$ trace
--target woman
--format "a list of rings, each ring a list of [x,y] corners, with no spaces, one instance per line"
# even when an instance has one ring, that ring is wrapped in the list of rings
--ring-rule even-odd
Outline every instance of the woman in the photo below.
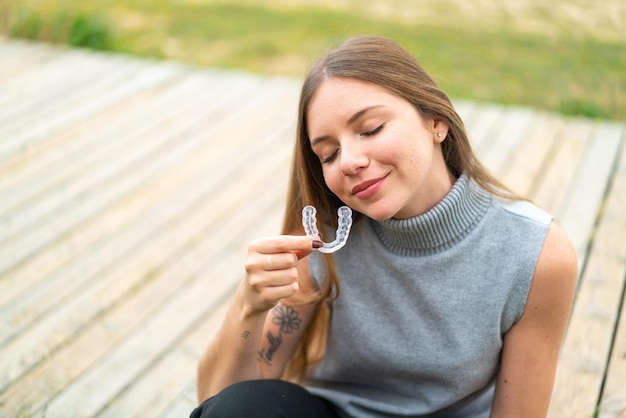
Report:
[[[509,191],[482,168],[470,146],[464,127],[448,98],[407,52],[389,39],[373,36],[349,39],[313,66],[303,85],[299,111],[299,121],[283,235],[258,239],[249,245],[245,278],[235,295],[223,325],[199,363],[198,394],[201,404],[191,416],[402,417],[545,417],[549,403],[558,354],[572,302],[577,274],[575,251],[562,230],[546,213]],[[316,206],[326,236],[332,236],[338,207],[348,205],[356,214],[346,246],[333,255],[318,253],[322,238],[303,236],[301,209],[308,204]]]

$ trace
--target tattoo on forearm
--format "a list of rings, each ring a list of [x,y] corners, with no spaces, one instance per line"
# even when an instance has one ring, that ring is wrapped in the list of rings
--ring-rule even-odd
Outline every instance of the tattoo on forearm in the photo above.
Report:
[[[299,328],[302,321],[297,311],[290,306],[284,305],[277,305],[272,311],[274,316],[271,322],[279,326],[279,331],[277,335],[275,335],[269,330],[266,335],[269,345],[267,349],[264,348],[258,351],[259,359],[264,361],[270,365],[274,355],[282,343],[283,334],[290,334]]]
[[[282,342],[282,336],[280,333],[275,336],[271,331],[267,331],[267,338],[269,343],[269,347],[267,349],[263,348],[258,352],[259,358],[264,361],[269,365],[273,364],[272,363],[273,356],[281,344]]]
[[[250,332],[246,330],[245,332],[244,330],[241,336],[244,340],[247,340],[249,338],[250,334]]]

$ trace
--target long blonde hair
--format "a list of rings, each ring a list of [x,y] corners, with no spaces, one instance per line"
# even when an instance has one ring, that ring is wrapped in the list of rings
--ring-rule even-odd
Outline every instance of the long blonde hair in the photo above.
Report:
[[[384,87],[390,92],[411,102],[425,120],[446,121],[449,126],[448,136],[442,144],[443,157],[449,170],[457,177],[464,173],[493,194],[517,198],[488,172],[477,159],[471,146],[463,123],[446,94],[442,91],[418,63],[414,57],[392,40],[378,36],[359,36],[347,40],[316,63],[310,70],[303,84],[300,98],[296,141],[293,154],[290,182],[288,188],[287,204],[282,233],[291,233],[296,230],[301,230],[301,210],[303,206],[311,204],[317,207],[320,220],[331,227],[336,227],[335,213],[342,203],[336,195],[326,186],[319,160],[312,151],[307,133],[307,109],[312,96],[324,80],[334,77],[356,79]],[[340,285],[331,255],[324,255],[326,276],[320,289],[310,300],[303,300],[299,302],[317,304],[317,310],[313,320],[286,368],[283,378],[302,380],[309,365],[316,363],[323,358],[329,318],[328,302],[339,296]]]

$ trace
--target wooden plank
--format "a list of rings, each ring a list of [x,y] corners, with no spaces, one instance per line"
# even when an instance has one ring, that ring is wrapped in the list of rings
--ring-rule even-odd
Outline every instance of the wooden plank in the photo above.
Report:
[[[116,158],[115,151],[119,156],[126,147],[132,149],[147,141],[146,136],[154,137],[156,128],[162,121],[171,119],[193,109],[190,105],[198,101],[201,96],[190,94],[201,89],[208,89],[207,83],[201,82],[207,78],[199,73],[189,76],[159,92],[147,92],[127,101],[121,106],[70,132],[58,140],[54,140],[54,147],[47,148],[24,159],[13,167],[6,165],[0,169],[0,216],[7,216],[13,210],[28,201],[33,200],[47,191],[53,191],[54,187],[61,188],[63,184],[72,181],[72,176],[83,176],[92,168],[106,164],[103,160]],[[171,106],[172,102],[181,103],[181,106]],[[155,114],[161,115],[158,119],[150,117]],[[206,106],[205,101],[200,102]]]
[[[56,48],[38,43],[17,40],[5,41],[0,39],[0,92],[3,84],[4,84],[18,76],[22,75],[31,70],[45,64],[51,57],[57,57],[60,51]]]
[[[185,417],[189,415],[191,411],[195,408],[196,404],[195,396],[191,396],[191,391],[187,391],[187,392],[168,407],[163,413],[158,416],[158,418],[174,418]]]
[[[87,251],[98,253],[96,249],[97,242],[108,236],[116,235],[137,217],[139,213],[152,205],[156,206],[161,196],[167,193],[201,167],[211,163],[209,158],[200,159],[187,159],[185,164],[162,178],[155,177],[143,185],[141,194],[132,194],[115,205],[111,205],[73,230],[69,231],[63,240],[57,242],[53,245],[46,246],[34,255],[29,257],[29,262],[22,264],[1,276],[0,285],[0,313],[2,313],[2,306],[49,276],[52,271],[61,267],[82,252]],[[58,163],[47,169],[57,171],[66,161],[59,155]],[[94,164],[106,164],[111,156],[104,153],[99,163],[95,160],[89,160]],[[131,128],[124,124],[119,127],[122,131],[116,135],[110,132],[112,136],[128,139],[121,133]],[[145,137],[155,141],[157,132],[145,131]],[[220,81],[209,78],[202,88],[209,89],[211,84]],[[108,143],[110,135],[103,135],[100,142]],[[17,183],[20,188],[28,190],[32,186]],[[85,152],[97,154],[96,149],[88,148]],[[45,174],[34,173],[34,181]],[[77,155],[69,153],[66,158],[75,159]],[[191,110],[182,105],[181,110]],[[138,124],[150,124],[138,120]],[[212,158],[217,158],[220,154],[215,153]],[[200,102],[200,106],[208,104]],[[71,165],[71,161],[65,164]],[[92,259],[89,263],[94,264]]]
[[[207,214],[206,216],[207,211],[203,211],[200,213],[195,215],[196,218],[200,217],[200,218],[204,217],[205,218],[210,219],[212,218],[207,218]],[[191,219],[190,222],[193,226],[195,220],[195,225],[199,226],[197,219]],[[185,255],[182,259],[188,260],[190,256],[189,255]],[[207,213],[213,213],[218,214],[215,210],[215,208],[211,211]],[[205,257],[199,256],[198,258],[205,261]],[[109,282],[110,283],[104,283],[105,286],[113,284]],[[203,255],[206,256],[207,252],[203,252],[202,256]],[[130,271],[128,271],[128,275],[129,274],[133,273]],[[274,183],[275,183],[272,178],[271,180],[273,184]],[[180,269],[180,265],[178,269],[179,270],[183,271]],[[59,331],[58,327],[56,331]],[[215,203],[214,201],[213,199],[213,203]],[[253,184],[255,183],[250,183]]]
[[[43,285],[39,285],[34,291],[35,295],[30,295],[27,305],[22,309],[14,311],[15,320],[11,328],[6,330],[6,335],[10,336],[19,332],[17,320],[25,326],[32,326],[34,321],[32,317],[32,312],[47,304],[47,299],[62,300],[73,294],[73,289],[85,288],[83,282],[89,282],[90,275],[95,274],[105,265],[117,260],[121,264],[126,251],[134,246],[167,218],[176,216],[186,202],[193,203],[200,196],[206,193],[207,188],[214,187],[227,176],[238,171],[247,161],[242,161],[237,164],[230,163],[237,154],[244,155],[233,149],[229,155],[199,153],[204,159],[199,161],[197,167],[205,167],[198,176],[202,179],[213,175],[213,182],[204,181],[201,188],[195,181],[188,185],[186,189],[182,189],[168,211],[159,210],[132,225],[126,232],[118,237],[123,242],[114,242],[102,248],[100,254],[92,250],[87,256],[68,269],[58,272],[53,280],[50,276]],[[206,157],[223,157],[231,166],[228,170],[226,167],[216,170],[215,159],[211,165]],[[259,149],[267,144],[262,138],[245,152],[251,159]],[[248,130],[253,131],[257,124],[244,125]],[[248,138],[245,128],[239,137]],[[215,175],[213,171],[222,171],[219,175]],[[5,317],[13,317],[5,312]],[[167,236],[162,239],[167,243]],[[269,124],[269,120],[262,123]],[[262,167],[259,163],[255,167]],[[104,257],[104,261],[97,259]],[[31,316],[24,316],[29,312]],[[233,135],[233,140],[238,137]],[[233,145],[238,142],[232,141]],[[131,241],[130,236],[134,237]]]
[[[150,366],[132,382],[130,387],[125,390],[123,395],[112,400],[99,411],[89,416],[114,418],[123,417],[157,417],[159,413],[153,413],[156,409],[160,414],[176,401],[172,398],[175,394],[180,396],[179,392],[172,392],[172,387],[177,385],[179,390],[189,385],[190,377],[194,375],[197,368],[197,359],[179,350],[169,352],[155,364]],[[193,409],[189,409],[180,417],[188,417]],[[62,417],[62,413],[57,416]]]
[[[100,146],[108,147],[111,142],[119,146],[112,149],[118,154],[98,155],[97,149],[90,148],[84,152],[88,154],[97,154],[91,158],[100,159],[99,163],[92,161],[90,165],[81,164],[83,172],[74,171],[70,174],[77,177],[70,183],[52,190],[45,197],[59,203],[64,203],[72,199],[72,194],[83,194],[84,190],[93,188],[98,181],[103,182],[102,176],[111,176],[123,171],[126,165],[136,165],[136,160],[164,145],[169,144],[172,140],[172,133],[185,128],[196,121],[201,120],[211,111],[221,111],[220,107],[225,107],[229,100],[236,99],[238,91],[242,95],[246,86],[251,88],[252,84],[238,83],[243,85],[239,90],[235,84],[229,84],[227,79],[222,90],[214,92],[223,96],[222,100],[211,100],[205,96],[202,100],[189,100],[182,103],[177,111],[164,113],[157,123],[149,121],[140,121],[135,125],[137,129],[133,129],[126,125],[112,127],[120,132],[111,131],[107,128],[99,135],[91,134],[85,140],[95,142]],[[52,213],[51,209],[42,204],[43,198],[39,196],[38,205],[29,204],[27,208],[22,208],[19,212],[17,219],[10,219],[10,223],[6,226],[4,221],[1,225],[10,229],[1,231],[4,236],[9,236],[26,224],[32,229],[32,218],[38,219],[41,217],[33,211]],[[70,166],[75,164],[72,159],[64,163]],[[31,188],[20,184],[20,188]],[[118,138],[112,141],[108,139],[112,137]],[[19,217],[26,219],[20,222]],[[69,159],[71,155],[63,156]],[[188,115],[195,114],[194,118]],[[96,178],[91,181],[90,177]]]
[[[176,405],[182,403],[182,409],[189,414],[196,404],[196,387],[195,376],[199,357],[220,326],[238,282],[235,278],[244,277],[235,271],[232,275],[234,286],[223,295],[223,299],[219,306],[212,310],[210,314],[197,325],[193,326],[189,333],[174,349],[177,357],[181,357],[180,363],[170,366],[162,361],[144,375],[137,379],[101,413],[96,416],[99,418],[111,418],[123,416],[155,416],[168,415],[172,409],[179,411],[181,407]],[[264,222],[258,224],[260,228],[252,233],[246,234],[248,239],[278,233],[282,216],[282,202],[275,209],[265,213]],[[157,379],[152,375],[167,374],[168,370],[186,368],[186,373],[175,379]],[[242,255],[244,251],[244,239],[236,245]],[[214,269],[212,268],[205,274],[214,276]],[[152,394],[156,393],[163,394],[158,399]],[[191,364],[187,363],[189,359],[193,360]],[[238,262],[233,267],[237,270]]]
[[[577,252],[579,261],[579,267],[583,265],[586,255],[588,245],[595,225],[597,214],[604,198],[606,188],[615,165],[623,135],[623,125],[615,123],[602,123],[593,130],[590,140],[585,150],[582,162],[576,171],[573,187],[569,188],[557,216],[573,242]]]
[[[218,300],[222,300],[224,293],[231,291],[233,284],[241,279],[242,254],[235,253],[225,246],[224,250],[219,253],[207,270],[200,272],[198,276],[204,278],[211,274],[221,280],[196,280],[168,300],[166,304],[123,343],[112,350],[85,374],[71,383],[44,408],[46,417],[63,417],[70,409],[78,415],[94,415],[113,400],[117,394],[133,382],[160,357],[161,353],[176,343],[191,323],[195,322],[205,314],[205,308],[193,309],[193,307],[213,306]],[[280,187],[273,186],[274,190],[263,194],[263,198],[274,197],[274,202],[282,202],[281,196],[285,185],[279,183]],[[232,220],[238,222],[242,218],[252,218],[258,207],[247,207],[244,203],[243,207],[248,213]],[[214,236],[219,237],[229,233],[233,228],[221,226]],[[243,197],[238,199],[240,203],[246,199],[247,190],[237,192]],[[265,210],[263,206],[259,204],[258,209]],[[258,198],[254,201],[261,203]]]
[[[70,59],[73,55],[67,56],[61,55],[54,62],[58,68],[54,69],[44,68],[34,74],[41,84],[40,88],[32,92],[21,91],[22,87],[18,81],[11,87],[11,91],[20,93],[13,100],[0,129],[0,135],[6,143],[4,147],[12,146],[18,149],[21,144],[17,141],[25,135],[18,135],[20,130],[28,131],[40,123],[40,119],[50,120],[76,107],[78,101],[88,102],[87,98],[106,89],[108,95],[123,87],[125,78],[134,78],[145,70],[145,66],[130,61],[120,62],[120,66],[106,65],[107,61],[88,60],[84,57],[74,56],[81,59]],[[62,74],[62,68],[68,65],[84,67],[79,71],[74,71],[72,79]]]
[[[248,158],[233,164],[233,158],[226,158],[220,163],[228,166],[207,165],[199,177],[212,180],[201,183],[194,181],[184,191],[188,196],[180,195],[170,204],[171,208],[167,211],[161,210],[152,212],[141,221],[131,226],[129,235],[117,237],[119,242],[112,242],[110,247],[105,247],[101,256],[106,256],[106,262],[94,262],[98,254],[89,253],[89,257],[70,267],[71,271],[60,272],[53,281],[49,276],[44,285],[35,289],[39,297],[33,296],[28,301],[27,309],[34,310],[46,302],[45,298],[55,299],[58,306],[63,300],[67,300],[67,304],[48,314],[34,325],[23,319],[24,311],[19,311],[14,315],[15,321],[22,321],[23,326],[30,326],[28,333],[16,337],[16,341],[4,348],[0,357],[0,370],[5,370],[16,364],[20,364],[19,358],[30,358],[22,367],[32,367],[33,362],[46,353],[39,346],[54,347],[79,329],[81,322],[89,318],[114,300],[116,295],[122,295],[133,283],[125,278],[136,271],[143,271],[142,263],[154,263],[159,255],[158,248],[176,248],[176,243],[184,241],[186,236],[197,230],[193,225],[183,229],[184,225],[195,220],[195,218],[185,219],[185,223],[176,220],[185,205],[192,205],[200,196],[214,197],[215,192],[228,177],[233,181],[238,178],[235,174],[258,154],[259,150],[272,144],[270,136],[269,142],[260,137],[242,153],[237,150],[237,141],[232,141],[232,154],[246,154]],[[160,233],[143,247],[137,248],[131,258],[128,252],[153,232],[154,228],[164,224],[168,219],[176,224],[177,229],[168,234],[171,228]],[[113,271],[117,272],[115,288],[111,277],[105,280],[102,276],[96,283],[89,279],[96,274],[101,275],[101,270],[108,267],[113,260],[118,264]],[[263,172],[263,164],[270,164],[281,155],[278,151],[269,158],[263,160],[252,166],[260,170],[254,175],[259,176]],[[14,322],[3,334],[14,336],[20,330]],[[76,294],[77,290],[87,291],[97,300],[90,300]],[[254,131],[255,124],[241,126],[242,133]],[[39,354],[32,356],[23,346],[36,347]],[[72,316],[74,311],[81,311],[83,316],[79,319]],[[103,294],[98,290],[104,286],[107,290]],[[283,131],[272,131],[272,135],[278,135]],[[220,212],[215,208],[211,210],[216,214]],[[54,293],[64,294],[63,299]],[[24,340],[31,343],[19,343]],[[206,214],[200,215],[208,219]],[[246,134],[240,137],[250,137]],[[249,110],[254,112],[254,107]]]
[[[502,114],[503,110],[500,106],[485,104],[475,105],[474,110],[466,120],[464,120],[470,141],[474,149],[478,149],[483,141],[487,140]]]
[[[119,88],[127,77],[134,77],[136,73],[144,70],[143,66],[131,61],[121,61],[116,65],[103,57],[99,59],[91,59],[86,55],[78,53],[61,55],[41,68],[14,79],[8,91],[14,93],[10,103],[5,103],[6,108],[0,118],[0,137],[10,140],[19,129],[27,129],[43,118],[50,119],[61,113],[65,112],[79,101],[83,102],[88,98],[104,89],[113,90]],[[73,71],[73,77],[67,77],[67,68],[77,66],[81,71]]]
[[[626,417],[626,396],[624,387],[626,380],[626,320],[624,310],[622,309],[620,322],[617,331],[615,343],[608,370],[607,379],[602,394],[598,418],[622,418]],[[622,306],[626,305],[626,298],[622,298]]]
[[[621,288],[626,270],[623,260],[593,251],[589,257],[588,264],[582,279],[582,284],[578,294],[560,357],[549,416],[555,418],[560,417],[587,418],[593,415],[601,388],[612,339],[612,334],[617,318],[617,307],[622,295],[615,290]]]
[[[609,203],[601,217],[589,258],[582,277],[560,358],[549,417],[589,417],[594,413],[606,371],[607,360],[611,349],[613,334],[618,318],[618,312],[622,298],[626,273],[626,250],[624,236],[624,173],[621,180],[616,180]],[[595,136],[594,140],[602,143],[616,131],[603,129],[604,134]],[[584,206],[584,195],[579,195],[577,203]],[[623,381],[618,382],[623,396]],[[602,176],[600,180],[608,180]]]
[[[159,173],[171,169],[181,159],[194,152],[195,147],[200,146],[206,138],[198,134],[202,126],[202,122],[212,115],[208,112],[188,116],[185,120],[165,132],[165,146],[160,150],[150,150],[137,156],[144,161],[139,166],[136,160],[127,160],[118,164],[118,172],[111,170],[115,163],[111,161],[111,166],[104,167],[104,177],[118,175],[118,180],[111,182],[100,180],[98,188],[92,188],[80,194],[77,200],[57,199],[62,206],[57,209],[64,216],[56,216],[51,211],[41,223],[33,224],[31,228],[0,243],[0,272],[12,267],[21,262],[44,246],[64,235],[68,230],[84,221],[114,201],[124,197]],[[214,124],[210,129],[218,128],[223,121]],[[183,142],[178,139],[187,136],[192,138]],[[257,97],[250,103],[261,99]],[[222,102],[222,107],[227,107]]]
[[[626,145],[623,141],[621,151],[621,156],[605,205],[602,218],[598,228],[597,237],[594,241],[594,250],[611,256],[622,262],[624,271],[626,268]],[[603,389],[598,418],[605,418],[626,417],[626,391],[625,387],[626,375],[626,276],[622,276],[621,316],[615,330],[614,341],[606,378]],[[619,294],[619,287],[615,291]]]
[[[53,112],[45,118],[40,120],[29,129],[23,125],[2,132],[0,144],[0,161],[27,153],[29,148],[47,139],[50,135],[58,132],[85,118],[94,116],[100,112],[123,101],[141,92],[171,81],[175,77],[181,74],[178,68],[174,66],[155,66],[152,70],[144,66],[146,71],[137,71],[133,73],[133,77],[125,82],[107,90],[100,90],[101,94],[90,96],[78,96],[57,111]]]
[[[509,107],[504,110],[500,118],[490,131],[488,137],[475,146],[476,152],[480,160],[488,170],[498,176],[500,176],[503,170],[510,162],[516,149],[523,140],[525,133],[534,117],[534,111],[524,108]]]
[[[175,178],[183,174],[188,174],[185,170],[189,167],[198,167],[191,163],[183,169],[174,170],[176,174],[171,177]],[[23,272],[22,269],[17,269],[16,276],[12,271],[9,275],[10,278],[14,278],[19,281],[20,274],[18,273]],[[35,293],[44,293],[44,289],[38,285],[38,287],[33,294],[32,292],[30,296],[31,300]],[[155,183],[158,177],[156,176],[154,177],[146,176],[147,179],[149,179],[149,183]],[[174,186],[171,182],[171,180],[168,175],[168,178],[163,182],[166,184],[172,184],[172,188]],[[93,257],[87,257],[85,261],[90,260],[88,264],[93,265]],[[83,275],[87,274],[86,273],[85,268],[85,264],[78,269],[83,271]],[[106,223],[105,223],[100,230],[112,227]],[[119,253],[118,252],[114,250],[110,252],[112,257]],[[91,255],[96,255],[100,251],[96,251],[96,248],[91,248],[94,254]],[[38,305],[40,310],[48,302],[42,301],[43,305]],[[62,278],[64,274],[67,275],[68,273],[67,271],[59,273]],[[97,232],[91,235],[93,239],[97,238]],[[156,184],[153,184],[152,188],[157,188],[161,186]],[[70,245],[70,248],[67,250],[71,250],[71,245],[76,243],[71,241],[68,245]],[[202,140],[202,138],[198,139],[195,139],[195,141],[200,143]],[[220,155],[216,154],[212,156],[212,158],[216,158]],[[210,154],[205,154],[206,156],[211,157]],[[145,189],[145,184],[141,186]],[[95,209],[91,212],[95,214]],[[0,285],[5,284],[2,282],[0,282]],[[204,161],[205,163],[207,159],[205,157]],[[91,270],[93,269],[88,268],[87,271]],[[189,142],[189,137],[186,141]],[[144,203],[149,205],[149,202]],[[193,161],[189,161],[190,163],[194,162]],[[69,223],[72,220],[68,220]],[[118,220],[116,218],[116,223]],[[54,283],[52,281],[50,284]],[[68,291],[71,289],[67,289]],[[45,275],[42,276],[45,277]]]
[[[543,172],[548,169],[549,160],[549,156],[556,141],[557,135],[564,123],[563,119],[555,116],[542,113],[536,115],[531,127],[527,132],[525,139],[516,152],[514,158],[508,162],[498,174],[503,183],[515,192],[523,196],[530,196],[533,190],[534,185],[541,181]]]
[[[21,155],[13,159],[17,168],[11,169],[6,162],[0,169],[0,188],[9,187],[20,179],[20,170],[37,170],[39,164],[33,164],[38,158],[42,159],[67,158],[68,142],[77,142],[81,144],[95,142],[100,144],[117,143],[128,138],[134,142],[125,145],[133,147],[135,142],[149,142],[151,138],[146,138],[145,135],[156,135],[152,132],[141,132],[141,127],[145,130],[153,129],[160,124],[167,124],[158,128],[161,132],[171,124],[170,117],[186,112],[183,107],[202,100],[206,103],[210,98],[195,94],[181,97],[170,96],[170,90],[175,90],[175,84],[181,84],[188,88],[189,81],[196,81],[203,84],[194,86],[198,90],[220,95],[215,100],[218,106],[210,105],[205,109],[219,111],[219,106],[223,104],[221,96],[225,95],[231,99],[236,97],[237,83],[246,84],[242,77],[234,77],[226,72],[191,72],[185,78],[172,80],[172,83],[164,83],[154,88],[139,92],[118,105],[106,109],[97,115],[86,117],[58,135],[50,135],[43,145],[39,144],[35,151],[42,155],[31,156],[32,152],[25,156]],[[172,106],[172,102],[161,103],[161,106],[168,106],[173,109],[163,113],[162,110],[168,108],[152,109],[152,100],[165,101],[169,99],[176,100],[177,106]],[[88,157],[89,150],[86,155],[78,155],[79,159]],[[135,118],[128,112],[138,112]],[[161,117],[154,120],[154,112]],[[134,138],[128,130],[136,132]],[[190,110],[193,115],[199,112]],[[54,102],[47,105],[54,106]]]
[[[470,119],[472,112],[475,107],[475,103],[465,100],[452,99],[452,102],[456,112],[458,113],[462,121],[465,123],[465,121]]]
[[[221,323],[234,289],[226,293],[227,297],[225,301],[208,315],[206,319],[193,329],[192,334],[184,339],[182,344],[177,345],[174,350],[161,360],[155,366],[148,369],[145,374],[134,380],[132,384],[102,411],[95,416],[99,418],[109,418],[141,416],[157,417],[181,399],[190,398],[195,402],[196,396],[196,385],[195,378],[200,350],[205,347],[215,334]],[[183,371],[172,376],[172,370]],[[192,408],[187,408],[186,417],[191,412]]]
[[[84,142],[81,137],[75,140],[84,143],[95,142],[96,147],[88,147],[82,154],[88,154],[87,158],[81,158],[81,154],[76,156],[65,154],[60,164],[64,165],[56,174],[67,181],[60,185],[50,184],[46,181],[39,181],[40,173],[29,179],[34,185],[21,183],[16,185],[17,190],[27,190],[34,189],[36,199],[12,212],[4,212],[3,220],[0,224],[0,234],[8,239],[25,229],[34,230],[38,224],[48,217],[55,216],[55,212],[61,207],[68,204],[91,190],[101,189],[116,176],[120,176],[131,167],[136,171],[142,160],[153,160],[155,153],[163,153],[160,149],[171,144],[173,140],[170,134],[178,122],[187,123],[193,121],[187,114],[196,113],[199,119],[204,116],[199,110],[204,107],[211,109],[209,100],[205,97],[204,100],[189,100],[180,105],[177,112],[164,113],[162,118],[157,119],[157,123],[145,122],[136,129],[123,129],[128,126],[114,126],[119,132],[104,130],[101,135],[90,134]],[[11,194],[5,196],[8,201],[6,205],[17,205]],[[111,152],[99,152],[98,147],[103,147]],[[217,101],[214,110],[225,104]],[[55,174],[48,176],[43,176],[54,180]],[[109,142],[110,137],[118,139]]]
[[[587,143],[590,137],[593,124],[586,120],[569,120],[557,138],[557,146],[552,149],[552,154],[549,158],[549,168],[544,172],[542,180],[535,187],[530,196],[532,200],[549,213],[557,215],[568,190],[573,180],[578,165],[582,158]]]
[[[172,264],[153,269],[149,265],[135,271],[119,265],[119,275],[121,281],[135,281],[151,271],[147,284],[131,297],[117,303],[111,312],[99,315],[99,321],[91,321],[87,331],[54,355],[0,397],[0,403],[15,407],[27,404],[33,408],[38,407],[55,393],[71,382],[98,358],[106,355],[123,338],[130,338],[144,328],[137,321],[153,321],[150,316],[179,297],[175,289],[189,281],[188,275],[204,282],[208,288],[197,296],[205,298],[211,295],[218,298],[221,293],[220,286],[228,286],[228,280],[223,280],[218,283],[204,280],[208,273],[197,273],[197,269],[208,264],[210,269],[221,263],[236,269],[236,275],[241,273],[232,259],[241,255],[233,253],[224,254],[220,247],[220,240],[227,249],[230,242],[247,236],[247,231],[254,233],[256,218],[250,215],[255,209],[241,204],[241,197],[249,194],[255,187],[260,187],[256,193],[264,191],[255,201],[257,210],[264,210],[266,205],[280,203],[284,184],[275,181],[275,175],[259,176],[259,172],[248,171],[234,186],[229,198],[209,199],[185,220],[190,225],[186,228],[204,239],[191,246],[185,247],[181,254],[166,257],[156,252],[154,257],[169,259]],[[183,318],[170,312],[166,322],[159,320],[155,326],[162,327],[173,321],[180,326],[185,325]],[[193,314],[193,306],[203,310],[211,306],[207,299],[204,303],[186,305],[187,315]],[[111,291],[111,277],[102,277],[103,284]],[[203,227],[200,220],[214,224],[214,230]],[[134,348],[139,351],[146,340],[138,339]],[[125,369],[118,370],[127,378]],[[230,210],[232,218],[224,218]],[[261,223],[255,227],[268,228]],[[279,164],[279,171],[285,167]],[[33,391],[33,385],[40,390]],[[111,386],[118,381],[110,381]],[[171,237],[165,240],[171,243]],[[220,211],[216,206],[223,206]],[[223,278],[229,277],[225,272]]]

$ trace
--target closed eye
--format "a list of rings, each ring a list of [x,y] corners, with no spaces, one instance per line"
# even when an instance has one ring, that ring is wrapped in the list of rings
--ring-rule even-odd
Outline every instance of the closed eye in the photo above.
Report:
[[[384,126],[384,124],[379,125],[379,126],[372,130],[365,132],[362,133],[361,136],[372,136],[376,134],[382,130]]]
[[[322,159],[322,163],[324,164],[332,162],[336,157],[339,151],[338,148],[337,150],[332,153],[332,154],[327,157]]]

